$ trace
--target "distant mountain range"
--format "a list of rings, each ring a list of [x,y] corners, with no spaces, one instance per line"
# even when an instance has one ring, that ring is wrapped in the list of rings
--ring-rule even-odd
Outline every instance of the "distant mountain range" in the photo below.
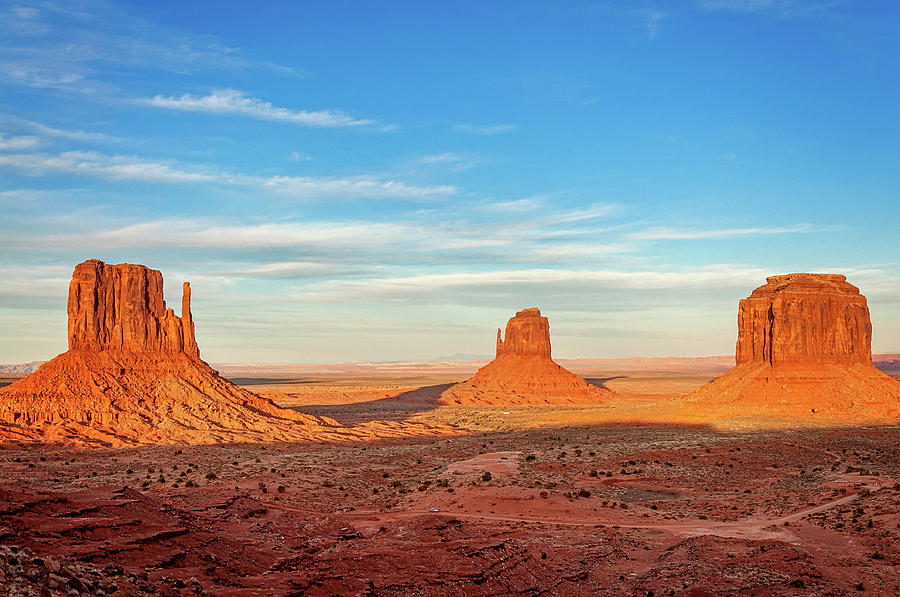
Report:
[[[32,373],[46,361],[34,361],[34,362],[6,365],[0,365],[0,374],[11,375],[26,375]]]

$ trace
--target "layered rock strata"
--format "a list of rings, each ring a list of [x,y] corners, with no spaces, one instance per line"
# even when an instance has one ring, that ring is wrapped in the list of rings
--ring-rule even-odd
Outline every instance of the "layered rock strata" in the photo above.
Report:
[[[507,322],[505,339],[498,328],[495,359],[480,369],[475,376],[446,390],[440,398],[440,402],[453,405],[531,405],[554,404],[602,404],[613,394],[609,390],[590,384],[585,380],[560,366],[552,360],[548,319],[536,308],[529,308],[518,312]]]
[[[838,424],[868,422],[897,422],[900,418],[900,383],[875,368],[871,360],[871,325],[866,298],[843,275],[798,273],[768,277],[766,283],[739,304],[735,368],[677,401],[672,415],[674,419],[709,422],[724,419],[777,419],[802,423]]]
[[[76,266],[69,289],[68,312],[68,351],[45,363],[34,373],[0,390],[0,442],[52,442],[112,446],[143,444],[200,443],[266,441],[334,441],[431,433],[428,429],[378,422],[354,428],[343,427],[331,419],[309,416],[279,406],[224,379],[199,357],[190,307],[190,284],[183,285],[182,312],[180,317],[165,305],[161,272],[132,264],[108,265],[93,259]]]

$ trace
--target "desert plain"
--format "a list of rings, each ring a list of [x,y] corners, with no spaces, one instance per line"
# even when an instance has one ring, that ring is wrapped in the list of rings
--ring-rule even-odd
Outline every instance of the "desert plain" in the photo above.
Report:
[[[0,454],[4,473],[0,493],[0,577],[13,594],[170,595],[392,595],[549,594],[572,595],[885,595],[899,592],[900,460],[896,427],[718,429],[710,425],[650,425],[610,423],[606,406],[445,406],[435,402],[447,385],[470,376],[482,363],[392,363],[346,365],[220,366],[220,374],[282,406],[351,425],[376,421],[402,426],[410,422],[449,428],[441,437],[336,442],[145,446],[124,449],[8,446]],[[563,365],[636,407],[690,391],[732,367],[732,357],[699,359],[627,359],[560,361]],[[898,355],[875,355],[875,361],[886,373],[900,377]]]

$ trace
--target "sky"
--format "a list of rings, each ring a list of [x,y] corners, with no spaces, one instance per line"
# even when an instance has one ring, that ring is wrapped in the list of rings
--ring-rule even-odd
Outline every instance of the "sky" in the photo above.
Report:
[[[550,320],[554,357],[700,356],[734,354],[737,302],[774,274],[802,271],[843,273],[869,298],[875,352],[900,351],[900,6],[894,0],[726,0],[598,2],[210,2],[0,1],[0,364],[47,359],[66,349],[66,299],[72,268],[84,259],[138,263],[163,271],[168,304],[180,306],[181,281],[190,280],[200,353],[213,363],[275,363],[425,360],[457,355],[492,355],[497,328],[522,307],[538,306]]]

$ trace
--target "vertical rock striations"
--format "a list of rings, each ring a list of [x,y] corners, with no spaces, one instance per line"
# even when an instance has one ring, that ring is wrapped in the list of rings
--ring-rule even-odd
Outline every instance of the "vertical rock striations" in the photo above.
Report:
[[[541,316],[539,308],[529,308],[518,312],[507,322],[505,340],[501,338],[499,328],[498,332],[496,358],[508,355],[523,356],[536,356],[550,358],[551,353],[549,329],[549,323],[548,318]]]
[[[557,404],[601,404],[613,394],[605,388],[593,386],[580,377],[561,367],[552,360],[548,319],[542,316],[538,308],[529,308],[518,312],[507,322],[505,340],[498,328],[495,359],[480,369],[473,378],[451,387],[442,394],[440,401],[447,404],[526,405]]]
[[[182,305],[182,317],[178,317],[172,309],[166,307],[163,295],[163,282],[161,273],[141,265],[127,264],[109,265],[97,260],[88,260],[76,266],[69,288],[68,305],[68,345],[70,349],[91,351],[110,350],[162,353],[183,353],[199,359],[199,351],[194,338],[193,322],[190,311],[190,285],[185,281]]]
[[[845,276],[832,274],[805,274],[801,273],[767,277],[767,284],[754,290],[748,298],[740,301],[738,317],[737,364],[754,361],[766,362],[771,365],[796,362],[821,363],[871,363],[871,326],[866,299],[856,287],[847,282]]]

